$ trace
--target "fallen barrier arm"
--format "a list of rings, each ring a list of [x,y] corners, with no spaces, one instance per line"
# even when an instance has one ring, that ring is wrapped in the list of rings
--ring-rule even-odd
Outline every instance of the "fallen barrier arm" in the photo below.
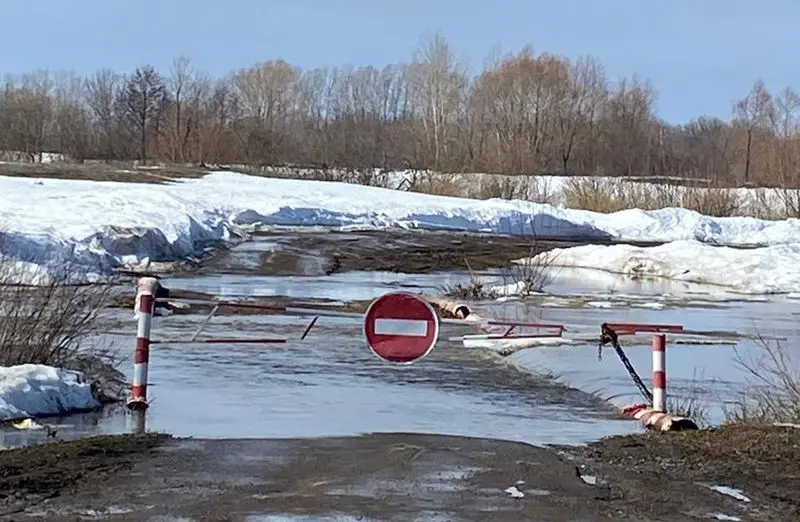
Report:
[[[666,345],[665,332],[680,333],[685,331],[682,325],[653,324],[639,323],[602,323],[600,342],[598,349],[598,358],[602,357],[602,349],[604,345],[611,344],[623,364],[637,387],[648,402],[652,405],[653,409],[662,412],[666,410],[666,388],[665,355]],[[652,341],[652,379],[653,391],[648,390],[646,386],[627,357],[619,343],[619,335],[628,334],[632,335],[641,332],[650,332],[654,333]]]
[[[642,422],[646,428],[660,431],[697,430],[697,425],[690,419],[670,414],[666,412],[666,333],[681,334],[690,334],[680,325],[649,324],[631,323],[604,323],[601,327],[601,337],[598,355],[602,354],[602,346],[610,342],[637,385],[648,400],[648,404],[635,405],[622,409],[623,415],[633,418]],[[618,341],[619,335],[634,335],[640,332],[650,332],[654,334],[652,340],[652,377],[653,391],[650,393],[625,355]],[[691,335],[699,332],[692,331]]]

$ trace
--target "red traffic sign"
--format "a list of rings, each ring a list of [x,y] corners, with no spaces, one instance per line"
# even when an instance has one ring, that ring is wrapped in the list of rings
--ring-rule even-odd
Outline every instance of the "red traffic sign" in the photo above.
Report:
[[[438,316],[430,304],[414,295],[406,292],[391,292],[378,298],[371,303],[365,314],[364,333],[368,347],[378,357],[389,362],[401,364],[409,364],[426,356],[433,348],[438,338],[439,330]]]

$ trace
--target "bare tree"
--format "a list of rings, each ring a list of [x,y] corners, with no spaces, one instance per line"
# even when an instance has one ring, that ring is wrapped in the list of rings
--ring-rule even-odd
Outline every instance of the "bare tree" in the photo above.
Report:
[[[749,94],[734,105],[734,118],[743,126],[746,138],[745,153],[744,182],[749,184],[751,176],[752,152],[754,136],[759,129],[765,127],[773,119],[774,107],[772,103],[772,97],[762,80],[758,80],[754,85]]]
[[[654,125],[653,107],[655,100],[655,90],[649,82],[641,82],[635,77],[630,80],[624,79],[619,82],[605,105],[604,142],[611,155],[606,164],[611,166],[609,173],[631,176],[651,175],[651,153],[654,136]]]
[[[424,133],[424,151],[429,156],[433,170],[442,168],[448,152],[451,125],[455,120],[460,104],[464,101],[467,82],[464,64],[457,60],[449,44],[441,35],[437,34],[422,41],[407,71],[407,75],[415,105],[419,111],[419,115]]]
[[[240,134],[247,156],[264,164],[276,164],[288,137],[288,128],[289,118],[294,114],[294,90],[299,78],[299,71],[284,61],[280,60],[263,63],[237,73],[233,79],[237,94],[241,102],[244,120]]]
[[[123,81],[122,77],[107,68],[96,73],[85,81],[85,101],[95,122],[95,141],[97,149],[96,154],[105,159],[116,159],[118,147],[117,130],[118,115],[116,108],[116,102],[119,97]]]
[[[53,96],[54,106],[54,123],[49,143],[53,149],[63,153],[74,159],[82,160],[90,155],[91,122],[89,118],[88,109],[84,102],[84,79],[72,72],[62,72],[54,75],[54,92]]]
[[[559,145],[563,174],[570,174],[569,164],[576,146],[580,141],[587,141],[592,138],[592,131],[596,126],[596,121],[601,107],[607,96],[607,87],[602,66],[593,58],[585,57],[580,59],[571,67],[568,75],[559,79],[560,87],[565,90],[560,96],[560,102],[557,112]]]
[[[53,104],[52,91],[53,85],[51,75],[47,70],[40,70],[24,74],[16,81],[12,78],[7,78],[6,87],[6,108],[9,112],[8,124],[10,137],[9,144],[16,150],[26,153],[30,161],[42,161],[47,135],[53,122]]]
[[[140,151],[139,156],[140,161],[146,162],[148,158],[147,153],[148,138],[152,133],[158,134],[169,100],[166,87],[161,77],[152,66],[147,65],[137,69],[127,80],[124,90],[120,94],[118,101],[121,111],[132,124],[138,134]]]
[[[164,78],[152,67],[141,67],[126,77],[107,69],[82,79],[73,74],[42,71],[6,78],[0,86],[0,149],[3,155],[41,162],[44,152],[61,152],[78,159],[128,160],[297,166],[317,166],[329,173],[347,170],[352,181],[373,183],[375,169],[411,169],[415,171],[482,172],[529,175],[558,172],[569,174],[698,178],[716,186],[756,182],[783,187],[788,195],[800,193],[800,102],[794,90],[788,88],[773,98],[762,81],[734,106],[731,121],[699,116],[680,126],[657,119],[654,109],[657,92],[648,82],[624,77],[609,86],[599,60],[585,57],[573,62],[562,56],[535,52],[528,46],[508,54],[492,53],[481,72],[472,77],[447,40],[438,34],[422,39],[408,62],[384,66],[335,67],[303,71],[279,58],[242,69],[219,79],[197,72],[187,57],[178,57]]]

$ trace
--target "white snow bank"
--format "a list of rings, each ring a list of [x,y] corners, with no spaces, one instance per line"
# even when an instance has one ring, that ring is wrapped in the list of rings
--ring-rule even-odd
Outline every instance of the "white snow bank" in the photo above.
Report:
[[[773,246],[751,249],[740,249],[725,247],[717,247],[695,241],[677,241],[654,247],[639,247],[628,245],[590,245],[559,249],[549,251],[552,266],[559,266],[601,270],[625,275],[634,278],[661,278],[726,287],[737,292],[753,294],[784,293],[789,294],[800,291],[800,243]]]
[[[768,221],[751,218],[713,218],[686,210],[673,208],[656,211],[628,210],[608,215],[516,200],[476,200],[427,195],[344,183],[255,177],[229,172],[217,172],[200,179],[192,179],[164,185],[0,177],[0,252],[12,260],[41,264],[47,259],[54,267],[67,258],[96,274],[108,274],[115,268],[137,265],[148,262],[173,261],[196,255],[215,242],[230,240],[253,225],[314,225],[321,226],[434,228],[530,235],[533,226],[539,236],[598,238],[663,241],[691,239],[718,244],[784,244],[800,236],[800,220]]]
[[[81,372],[66,370],[38,364],[26,364],[8,367],[0,367],[0,422],[35,417],[64,414],[95,409],[101,405],[91,393],[91,387]]]

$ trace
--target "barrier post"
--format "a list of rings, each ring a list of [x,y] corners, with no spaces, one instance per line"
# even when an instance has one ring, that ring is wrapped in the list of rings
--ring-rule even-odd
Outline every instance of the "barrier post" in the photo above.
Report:
[[[135,307],[135,317],[137,321],[137,335],[134,353],[133,375],[131,393],[126,405],[132,411],[142,411],[148,409],[147,393],[150,339],[152,320],[155,304],[155,299],[158,293],[159,283],[157,279],[152,277],[144,277],[138,280]]]
[[[652,382],[653,410],[659,412],[666,413],[666,373],[665,369],[666,365],[666,339],[665,334],[654,334],[652,340]]]

